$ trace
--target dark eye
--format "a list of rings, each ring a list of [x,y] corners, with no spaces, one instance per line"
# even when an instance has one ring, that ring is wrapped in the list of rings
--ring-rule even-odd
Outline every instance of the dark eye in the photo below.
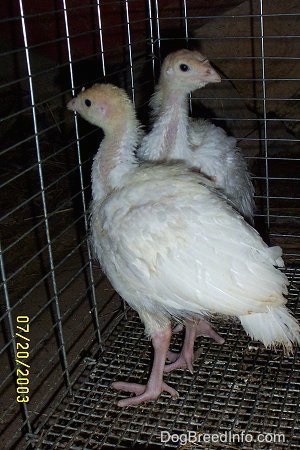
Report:
[[[191,69],[189,67],[189,66],[185,64],[180,64],[180,66],[179,66],[181,71],[186,72]]]
[[[89,99],[85,99],[85,105],[88,107],[90,107],[92,103]]]

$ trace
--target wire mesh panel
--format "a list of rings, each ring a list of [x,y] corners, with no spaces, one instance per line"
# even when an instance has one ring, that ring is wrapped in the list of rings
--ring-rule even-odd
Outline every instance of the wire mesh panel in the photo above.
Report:
[[[171,431],[178,436],[186,431],[209,432],[282,433],[286,442],[240,445],[240,448],[297,448],[297,406],[299,402],[299,361],[296,354],[288,358],[250,343],[236,324],[220,324],[220,330],[227,339],[224,348],[204,341],[199,344],[202,350],[193,375],[180,370],[169,375],[169,382],[181,393],[178,402],[163,395],[157,402],[121,411],[116,405],[117,394],[109,389],[109,383],[119,377],[137,380],[145,378],[151,358],[150,345],[135,314],[118,316],[123,305],[94,261],[87,240],[91,161],[102,137],[101,132],[65,110],[65,103],[80,89],[95,82],[110,82],[126,89],[133,100],[142,121],[148,123],[148,101],[154,87],[163,57],[169,52],[183,47],[196,48],[206,55],[222,75],[222,83],[194,92],[190,103],[192,116],[208,118],[236,137],[251,170],[256,191],[256,227],[269,243],[282,245],[290,281],[289,301],[296,314],[299,289],[299,211],[300,205],[299,50],[300,8],[297,0],[284,3],[267,0],[228,0],[216,2],[190,0],[148,1],[31,1],[15,0],[1,3],[0,35],[1,143],[1,222],[0,266],[2,281],[0,366],[1,409],[7,413],[1,418],[1,448],[135,448],[154,447],[176,448],[185,442],[159,442],[160,431]]]
[[[299,447],[299,400],[300,369],[298,356],[284,357],[282,352],[274,352],[264,349],[262,345],[249,341],[241,327],[234,323],[218,324],[218,330],[227,339],[223,347],[204,339],[198,345],[198,355],[193,374],[182,370],[175,371],[164,378],[167,383],[179,390],[179,399],[174,400],[167,394],[161,396],[156,402],[125,409],[116,406],[116,400],[123,396],[109,388],[111,382],[122,379],[135,382],[147,380],[151,355],[148,341],[136,313],[129,313],[128,320],[121,321],[108,338],[106,349],[82,374],[75,385],[72,399],[68,398],[52,416],[46,427],[40,427],[36,443],[37,448],[47,449],[54,448],[86,449],[103,448],[180,448],[184,449],[209,448],[278,449]],[[299,271],[290,269],[287,273],[293,284],[290,293],[290,308],[299,316],[296,307],[299,300]],[[172,345],[179,352],[181,340],[177,338]]]

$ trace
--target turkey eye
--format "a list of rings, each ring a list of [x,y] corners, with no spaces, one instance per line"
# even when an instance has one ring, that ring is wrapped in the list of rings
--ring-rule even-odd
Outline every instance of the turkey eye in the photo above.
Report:
[[[185,64],[180,64],[180,66],[179,66],[181,71],[186,72],[191,69],[189,67],[189,66]]]
[[[88,107],[90,107],[92,103],[89,99],[86,99],[85,101],[85,105]]]

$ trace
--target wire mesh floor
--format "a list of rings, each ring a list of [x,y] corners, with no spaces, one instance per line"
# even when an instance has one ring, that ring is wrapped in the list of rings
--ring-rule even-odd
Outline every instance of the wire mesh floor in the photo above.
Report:
[[[124,394],[113,391],[109,386],[114,380],[146,381],[149,372],[151,353],[151,347],[148,339],[144,337],[143,327],[135,312],[129,310],[127,319],[123,318],[113,330],[105,344],[106,349],[94,362],[90,361],[75,384],[73,396],[65,399],[38,433],[35,447],[39,449],[87,449],[132,448],[137,449],[176,448],[187,449],[202,448],[223,449],[230,448],[253,449],[298,449],[300,441],[298,415],[300,384],[300,371],[299,350],[287,358],[282,352],[268,350],[258,343],[251,342],[236,322],[218,323],[218,332],[226,338],[225,344],[221,346],[205,338],[196,341],[200,354],[194,365],[194,375],[185,370],[177,370],[165,376],[165,380],[179,392],[180,397],[176,400],[165,393],[155,402],[124,409],[117,407],[116,403]],[[290,268],[286,271],[291,283],[289,294],[289,306],[299,321],[300,315],[299,288],[300,284],[300,270]],[[175,350],[180,348],[181,336],[176,336],[172,345]],[[188,435],[190,442],[184,442]],[[218,438],[211,437],[218,434]]]

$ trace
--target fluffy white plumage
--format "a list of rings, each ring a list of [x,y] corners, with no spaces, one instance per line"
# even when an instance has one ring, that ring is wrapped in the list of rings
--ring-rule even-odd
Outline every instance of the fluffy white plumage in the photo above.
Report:
[[[185,49],[169,54],[165,59],[162,65],[160,78],[154,94],[150,102],[155,120],[152,130],[144,139],[138,151],[138,156],[144,160],[175,159],[184,160],[189,166],[199,169],[214,180],[216,186],[222,189],[238,210],[249,222],[253,224],[254,198],[254,190],[245,160],[237,146],[236,139],[227,135],[223,129],[206,120],[188,118],[187,96],[189,92],[202,87],[211,82],[218,82],[222,79],[212,67],[207,59],[197,51],[190,51]]]
[[[224,130],[208,121],[199,119],[195,120],[188,117],[187,95],[191,91],[203,87],[208,83],[221,81],[219,74],[214,70],[207,59],[198,52],[192,52],[188,50],[182,50],[169,54],[164,60],[159,81],[150,103],[152,108],[154,123],[151,132],[145,136],[138,151],[138,156],[145,160],[183,160],[191,167],[201,171],[212,179],[217,187],[221,188],[238,211],[253,225],[254,200],[253,199],[254,189],[247,169],[246,162],[236,145],[236,139],[227,135]],[[185,340],[180,355],[168,351],[168,360],[173,363],[166,366],[165,371],[167,372],[180,367],[188,367],[192,372],[194,359],[193,344],[196,336],[210,336],[217,342],[221,344],[225,341],[211,328],[208,322],[201,320],[186,320]]]
[[[121,400],[118,405],[126,406],[157,398],[163,389],[176,397],[176,391],[163,382],[163,371],[171,334],[170,317],[187,318],[196,314],[207,315],[216,313],[239,317],[247,332],[255,339],[259,339],[267,346],[281,345],[288,351],[292,349],[292,343],[300,341],[298,324],[285,307],[286,300],[283,295],[287,289],[287,278],[274,265],[283,266],[280,247],[268,248],[259,235],[223,198],[210,181],[188,170],[184,165],[177,163],[145,163],[138,166],[134,157],[134,151],[140,139],[139,128],[132,105],[124,91],[111,85],[96,85],[68,103],[68,108],[78,112],[87,120],[103,128],[105,135],[94,161],[92,174],[93,192],[91,219],[91,236],[96,254],[104,271],[117,291],[139,314],[145,325],[146,333],[151,336],[154,349],[154,364],[146,387],[131,383],[114,383],[112,387],[135,393],[136,397]],[[257,324],[263,321],[263,329]]]

